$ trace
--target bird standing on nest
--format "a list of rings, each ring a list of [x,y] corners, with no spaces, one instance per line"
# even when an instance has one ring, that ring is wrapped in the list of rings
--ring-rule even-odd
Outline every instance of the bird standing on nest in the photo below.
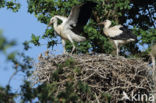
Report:
[[[88,20],[91,16],[92,10],[96,5],[96,3],[89,1],[84,3],[83,3],[79,5],[74,6],[71,11],[69,16],[67,17],[59,16],[57,15],[51,18],[50,21],[49,26],[53,24],[54,29],[59,36],[61,37],[64,50],[64,54],[67,53],[65,48],[66,40],[69,40],[72,44],[73,47],[71,52],[72,54],[75,50],[74,40],[76,42],[81,42],[86,40],[87,39],[83,36],[78,35],[82,32],[83,32],[83,28],[86,24],[88,21]],[[58,19],[62,21],[62,22],[59,26],[58,23]]]
[[[130,42],[135,41],[137,40],[137,36],[131,33],[131,31],[125,28],[121,25],[117,25],[112,27],[109,26],[111,26],[111,22],[110,20],[106,20],[103,22],[97,24],[100,25],[104,25],[103,31],[105,35],[109,37],[113,40],[116,47],[116,54],[118,57],[119,53],[121,44],[122,45]]]

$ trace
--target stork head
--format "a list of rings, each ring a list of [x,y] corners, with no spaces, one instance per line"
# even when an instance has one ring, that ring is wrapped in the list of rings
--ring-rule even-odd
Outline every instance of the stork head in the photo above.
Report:
[[[97,24],[100,25],[104,25],[105,27],[109,27],[111,25],[111,21],[110,20],[106,20],[100,23]]]
[[[56,17],[52,17],[50,20],[49,24],[47,25],[49,26],[53,24],[56,20]]]

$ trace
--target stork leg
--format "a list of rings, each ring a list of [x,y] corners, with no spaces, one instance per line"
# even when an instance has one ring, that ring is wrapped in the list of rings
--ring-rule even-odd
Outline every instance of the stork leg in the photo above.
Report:
[[[119,45],[117,41],[114,41],[116,48],[116,52],[117,58],[119,56],[119,52],[120,50]]]
[[[155,57],[153,57],[153,69],[156,69],[155,64]]]
[[[155,57],[151,54],[152,61],[153,71],[153,75],[154,87],[153,92],[154,90],[154,96],[156,99],[156,92],[155,94],[156,88],[156,72],[155,61]],[[154,100],[152,103],[156,103]]]
[[[117,45],[116,49],[117,48],[116,54],[117,52],[117,58],[119,55],[119,47]]]
[[[62,52],[65,54],[67,54],[65,47],[66,41],[62,39],[62,43],[64,51]]]
[[[153,70],[155,70],[156,69],[155,66],[155,58],[156,57],[152,56],[152,60]]]
[[[71,53],[72,55],[73,53],[74,52],[76,48],[72,39],[69,34],[68,36],[67,36],[69,40],[72,44],[73,47]]]

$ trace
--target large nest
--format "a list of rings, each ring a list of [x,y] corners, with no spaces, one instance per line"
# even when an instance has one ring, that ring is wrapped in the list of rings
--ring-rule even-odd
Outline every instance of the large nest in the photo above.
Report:
[[[36,69],[33,75],[33,79],[35,84],[40,83],[50,83],[57,82],[57,84],[58,88],[57,88],[55,96],[57,97],[58,93],[66,89],[66,83],[72,81],[75,88],[74,92],[84,101],[89,101],[95,103],[108,103],[106,102],[114,103],[118,103],[127,102],[127,101],[122,100],[123,95],[124,91],[129,96],[133,93],[140,93],[149,94],[152,90],[152,79],[150,73],[151,67],[148,66],[148,63],[146,63],[139,59],[129,59],[122,57],[114,57],[110,55],[100,54],[91,55],[87,54],[83,54],[85,55],[66,55],[52,56],[44,57],[40,58],[39,63],[35,64]],[[78,91],[76,86],[80,81],[87,84],[91,91],[91,95],[83,93],[79,90]],[[128,102],[135,103],[134,101],[129,100]],[[58,74],[57,76],[55,75]]]

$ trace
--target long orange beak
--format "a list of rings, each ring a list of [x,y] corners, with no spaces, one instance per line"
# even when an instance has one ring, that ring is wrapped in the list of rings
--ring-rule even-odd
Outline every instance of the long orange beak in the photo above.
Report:
[[[48,27],[52,25],[54,23],[50,21],[48,25]]]

